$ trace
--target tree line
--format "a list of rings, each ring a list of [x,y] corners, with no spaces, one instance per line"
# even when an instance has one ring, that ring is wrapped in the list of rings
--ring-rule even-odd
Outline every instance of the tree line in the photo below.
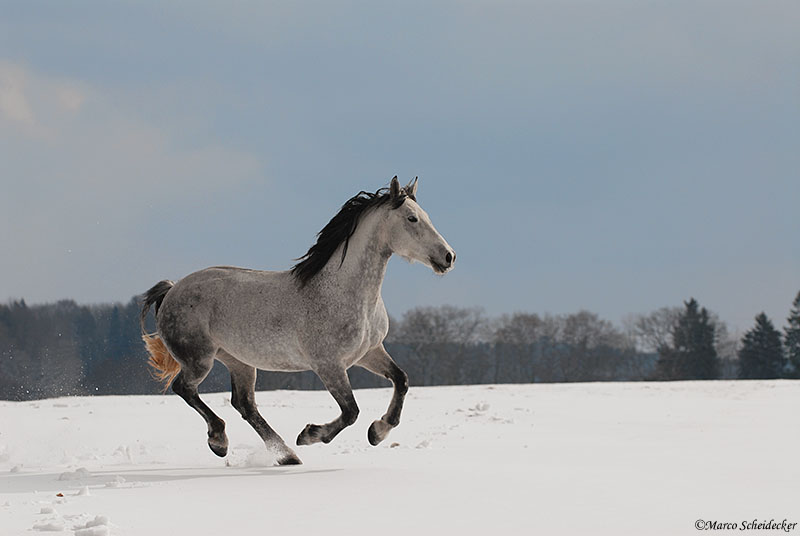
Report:
[[[775,378],[800,378],[800,296],[798,292],[782,333],[763,312],[756,316],[754,326],[739,338],[730,335],[724,322],[692,298],[679,307],[666,307],[647,314],[632,315],[619,327],[589,311],[560,315],[525,313],[488,317],[481,309],[447,306],[414,308],[390,322],[390,331],[385,343],[388,351],[408,374],[412,385],[449,385],[453,384]],[[21,400],[80,394],[152,394],[160,392],[160,385],[150,377],[139,329],[139,302],[135,297],[125,304],[78,305],[72,300],[29,306],[23,299],[0,306],[0,399]],[[318,389],[323,387],[314,373],[259,373],[257,389]],[[229,389],[229,377],[219,362],[202,386],[204,392]],[[362,388],[389,385],[386,381],[354,366],[350,373],[352,386]]]

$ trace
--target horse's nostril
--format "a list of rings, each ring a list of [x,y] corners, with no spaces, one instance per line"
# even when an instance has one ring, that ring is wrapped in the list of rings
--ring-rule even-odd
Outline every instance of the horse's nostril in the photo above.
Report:
[[[456,255],[455,252],[453,252],[452,257],[452,262],[454,263],[456,259]]]
[[[445,259],[448,264],[450,264],[451,263],[453,259],[453,256],[449,251],[446,255]]]

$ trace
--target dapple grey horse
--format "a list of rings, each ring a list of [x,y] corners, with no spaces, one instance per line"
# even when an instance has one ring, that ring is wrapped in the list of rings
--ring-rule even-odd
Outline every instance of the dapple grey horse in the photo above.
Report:
[[[402,188],[395,176],[388,187],[374,193],[362,192],[348,200],[318,235],[316,242],[291,270],[278,272],[214,266],[191,274],[176,283],[161,280],[144,295],[141,317],[143,336],[154,372],[207,421],[209,446],[217,456],[226,456],[228,445],[224,422],[201,399],[196,388],[206,378],[216,358],[228,368],[231,377],[233,406],[261,437],[279,465],[302,463],[294,452],[260,415],[255,403],[256,368],[269,371],[314,371],[339,405],[342,415],[325,425],[308,424],[297,437],[297,446],[330,441],[344,428],[354,423],[359,413],[346,370],[355,364],[390,380],[395,387],[387,413],[368,428],[368,442],[378,445],[398,423],[408,385],[407,375],[395,363],[382,345],[388,331],[388,317],[380,292],[389,258],[393,253],[428,266],[441,275],[453,268],[457,256],[416,201],[417,180]],[[144,322],[151,305],[155,305],[157,333],[145,334]]]

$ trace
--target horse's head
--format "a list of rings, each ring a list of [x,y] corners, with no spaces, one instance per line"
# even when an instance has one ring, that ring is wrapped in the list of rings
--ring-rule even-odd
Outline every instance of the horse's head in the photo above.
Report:
[[[393,252],[407,259],[418,261],[430,267],[438,274],[444,274],[454,266],[456,255],[454,251],[433,225],[428,215],[416,201],[417,182],[416,178],[405,187],[400,187],[396,176],[391,180],[390,193],[394,205],[401,203],[395,210],[388,210],[388,240],[389,246]]]

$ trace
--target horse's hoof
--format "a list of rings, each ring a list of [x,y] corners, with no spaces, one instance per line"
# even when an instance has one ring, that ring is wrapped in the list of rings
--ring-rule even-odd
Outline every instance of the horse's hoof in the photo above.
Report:
[[[385,438],[393,427],[382,420],[375,420],[370,426],[368,430],[368,440],[371,445],[376,446],[385,439]]]
[[[220,457],[224,457],[227,455],[228,445],[227,437],[223,437],[224,441],[217,439],[213,438],[209,438],[208,445],[212,452],[216,455]]]
[[[298,446],[311,444],[322,441],[322,427],[314,424],[308,424],[298,436],[296,442]]]
[[[302,461],[299,458],[295,453],[291,452],[282,458],[278,460],[277,465],[301,465]]]

